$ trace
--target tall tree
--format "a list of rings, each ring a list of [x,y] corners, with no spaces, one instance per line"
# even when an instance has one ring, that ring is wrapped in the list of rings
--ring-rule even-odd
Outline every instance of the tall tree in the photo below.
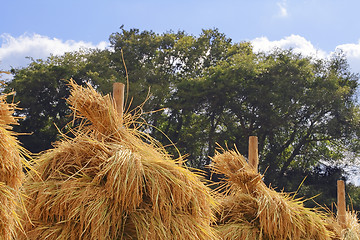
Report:
[[[230,39],[216,29],[211,30],[204,30],[198,38],[191,36],[186,36],[182,35],[174,44],[174,51],[176,54],[172,57],[176,60],[177,68],[174,74],[174,83],[170,97],[167,103],[168,111],[162,115],[162,124],[160,124],[161,130],[166,133],[181,151],[189,154],[188,158],[189,164],[195,167],[201,168],[210,162],[209,156],[213,155],[215,150],[216,136],[216,127],[221,110],[221,95],[214,95],[217,89],[205,77],[208,69],[217,66],[218,63],[226,59],[236,51],[237,47],[233,46]]]
[[[192,96],[198,96],[198,100],[194,101],[194,107],[191,111],[207,119],[207,124],[202,123],[203,130],[214,131],[216,135],[215,140],[222,145],[227,141],[228,145],[236,144],[242,153],[247,153],[247,142],[250,135],[258,135],[260,150],[261,166],[262,171],[266,171],[265,180],[280,187],[286,187],[286,176],[295,169],[309,170],[321,162],[331,164],[345,157],[344,153],[350,149],[354,150],[358,147],[359,113],[355,98],[356,90],[358,86],[358,75],[352,74],[349,70],[344,57],[341,53],[334,55],[329,61],[311,59],[289,51],[275,51],[270,54],[253,54],[249,46],[221,61],[214,66],[208,67],[203,76],[189,80],[189,84],[185,85],[183,92],[188,91],[188,95],[182,95],[190,99],[197,99]],[[205,138],[202,147],[211,146],[212,138]],[[207,147],[207,153],[211,155],[211,148]]]
[[[141,104],[146,100],[149,93],[151,92],[151,96],[145,106],[145,111],[148,111],[162,108],[164,103],[168,97],[171,90],[172,75],[176,69],[175,60],[172,55],[173,46],[178,34],[168,33],[160,35],[150,31],[145,31],[141,32],[137,29],[126,30],[121,26],[121,32],[115,33],[110,36],[110,42],[113,49],[111,56],[112,63],[111,67],[115,69],[118,74],[118,80],[126,83],[128,76],[129,84],[129,96],[133,97],[131,109]],[[150,110],[148,106],[153,106]]]

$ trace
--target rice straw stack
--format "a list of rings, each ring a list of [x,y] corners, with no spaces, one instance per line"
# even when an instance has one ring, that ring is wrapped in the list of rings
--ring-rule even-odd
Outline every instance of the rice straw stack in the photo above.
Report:
[[[357,212],[353,211],[347,211],[346,213],[346,217],[345,228],[342,228],[338,220],[334,215],[334,214],[330,215],[326,220],[328,225],[328,229],[334,232],[335,236],[337,236],[333,239],[348,240],[360,240],[360,225],[357,216]]]
[[[347,211],[346,214],[346,222],[345,226],[347,226],[341,232],[341,239],[344,240],[360,240],[360,225],[357,217],[357,213],[353,211]]]
[[[17,217],[18,206],[20,203],[20,189],[23,179],[21,149],[16,138],[13,133],[11,125],[17,124],[17,119],[13,116],[15,105],[13,104],[8,104],[5,99],[9,95],[1,95],[0,98],[0,240],[7,240],[15,238],[16,234],[15,235],[16,229],[21,228],[18,216]]]
[[[215,173],[224,175],[224,181],[221,189],[222,193],[220,199],[220,210],[218,214],[218,229],[222,239],[226,240],[235,239],[272,239],[276,240],[289,239],[293,240],[300,239],[331,239],[335,235],[328,230],[325,220],[325,215],[310,209],[303,207],[302,201],[293,199],[290,195],[283,193],[279,193],[265,185],[262,180],[262,175],[258,174],[237,151],[225,151],[222,153],[217,153],[213,159],[213,168]]]
[[[162,147],[149,137],[142,134],[135,128],[136,120],[127,113],[123,120],[119,119],[112,99],[109,95],[101,96],[89,85],[85,89],[70,81],[71,95],[68,100],[74,115],[74,121],[81,121],[80,127],[71,130],[74,137],[65,137],[55,144],[55,148],[40,155],[34,168],[40,174],[29,177],[24,187],[29,198],[27,205],[31,221],[24,225],[26,234],[20,239],[100,239],[217,239],[215,232],[209,225],[215,219],[211,211],[215,203],[208,188],[200,181],[199,176],[184,168],[169,156]]]

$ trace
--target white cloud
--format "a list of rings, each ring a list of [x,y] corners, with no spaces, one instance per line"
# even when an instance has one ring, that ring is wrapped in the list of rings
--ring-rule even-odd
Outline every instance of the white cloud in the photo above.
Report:
[[[331,52],[327,52],[315,47],[310,41],[301,36],[297,35],[290,35],[279,40],[271,41],[266,37],[262,37],[256,38],[251,41],[255,52],[263,51],[266,52],[273,50],[274,48],[285,49],[292,49],[296,53],[300,53],[305,56],[309,56],[317,58],[322,58],[326,59],[335,51],[340,49],[344,52],[346,56],[352,72],[356,73],[360,73],[360,41],[356,43],[343,44],[338,46]]]
[[[336,47],[337,49],[341,49],[342,50],[346,53],[347,53],[348,57],[360,57],[360,39],[359,42],[356,44],[351,43],[349,44],[343,44]]]
[[[98,48],[103,49],[107,47],[108,43],[104,41],[99,43],[95,45],[91,43],[82,41],[75,41],[71,40],[63,41],[59,39],[55,38],[51,38],[37,34],[24,34],[18,37],[14,37],[9,34],[0,34],[0,39],[2,43],[0,47],[0,69],[7,70],[12,67],[24,67],[31,61],[25,57],[30,57],[36,59],[43,59],[47,58],[51,54],[56,55],[60,55],[66,52],[79,50],[85,48]]]
[[[89,42],[68,40],[66,42],[56,38],[51,38],[37,34],[24,34],[18,37],[14,37],[8,34],[2,34],[0,37],[0,70],[8,70],[12,67],[25,67],[31,61],[25,57],[31,57],[35,59],[44,59],[51,55],[60,55],[66,52],[78,50],[82,48],[97,48],[104,49],[110,45],[105,41],[95,44]],[[256,38],[251,41],[256,52],[261,51],[269,51],[275,48],[286,49],[293,49],[294,52],[302,54],[306,56],[311,56],[321,58],[328,58],[332,52],[327,52],[315,47],[310,41],[299,35],[291,35],[278,40],[272,41],[265,37]],[[350,43],[337,46],[334,50],[340,49],[343,50],[346,55],[351,68],[352,72],[360,72],[360,39],[358,43]]]
[[[284,17],[284,18],[288,16],[287,5],[286,0],[282,0],[284,1],[277,2],[277,6],[278,6],[280,11],[278,16],[280,17]]]
[[[360,73],[360,39],[355,45],[354,43],[344,44],[337,46],[336,49],[340,49],[346,54],[348,61],[349,64],[352,69],[353,73],[354,72]]]
[[[306,56],[311,56],[323,58],[327,57],[328,54],[326,52],[316,48],[311,42],[307,40],[303,37],[298,35],[291,35],[279,40],[271,41],[268,38],[264,37],[255,38],[255,39],[251,41],[255,52],[264,51],[266,52],[275,49],[273,48],[287,49],[291,49],[296,53],[300,53]]]

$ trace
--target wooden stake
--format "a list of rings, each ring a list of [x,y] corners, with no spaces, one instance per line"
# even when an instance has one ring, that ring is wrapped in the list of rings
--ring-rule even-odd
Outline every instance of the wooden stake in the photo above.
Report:
[[[345,184],[343,180],[338,180],[337,183],[337,202],[338,200],[337,207],[337,218],[339,223],[343,229],[346,227],[346,210],[345,191]]]
[[[113,85],[113,96],[117,112],[118,112],[120,119],[123,119],[123,114],[124,96],[124,92],[125,86],[123,83],[115,82]]]
[[[248,157],[249,163],[257,172],[258,170],[258,161],[259,163],[258,154],[258,140],[257,136],[250,136],[249,138],[249,142]]]

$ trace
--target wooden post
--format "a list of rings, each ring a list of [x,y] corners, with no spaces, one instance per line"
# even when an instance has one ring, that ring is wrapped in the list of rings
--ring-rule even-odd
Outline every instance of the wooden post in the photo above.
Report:
[[[338,180],[337,183],[337,217],[338,221],[342,228],[345,228],[346,226],[346,210],[345,191],[345,184],[343,180]]]
[[[258,170],[258,161],[259,163],[258,154],[258,140],[257,136],[250,136],[249,139],[249,143],[248,156],[249,164],[254,168],[257,173]]]
[[[123,119],[123,114],[124,96],[124,92],[125,86],[123,83],[115,82],[113,85],[113,96],[115,104],[115,106],[121,120]]]

